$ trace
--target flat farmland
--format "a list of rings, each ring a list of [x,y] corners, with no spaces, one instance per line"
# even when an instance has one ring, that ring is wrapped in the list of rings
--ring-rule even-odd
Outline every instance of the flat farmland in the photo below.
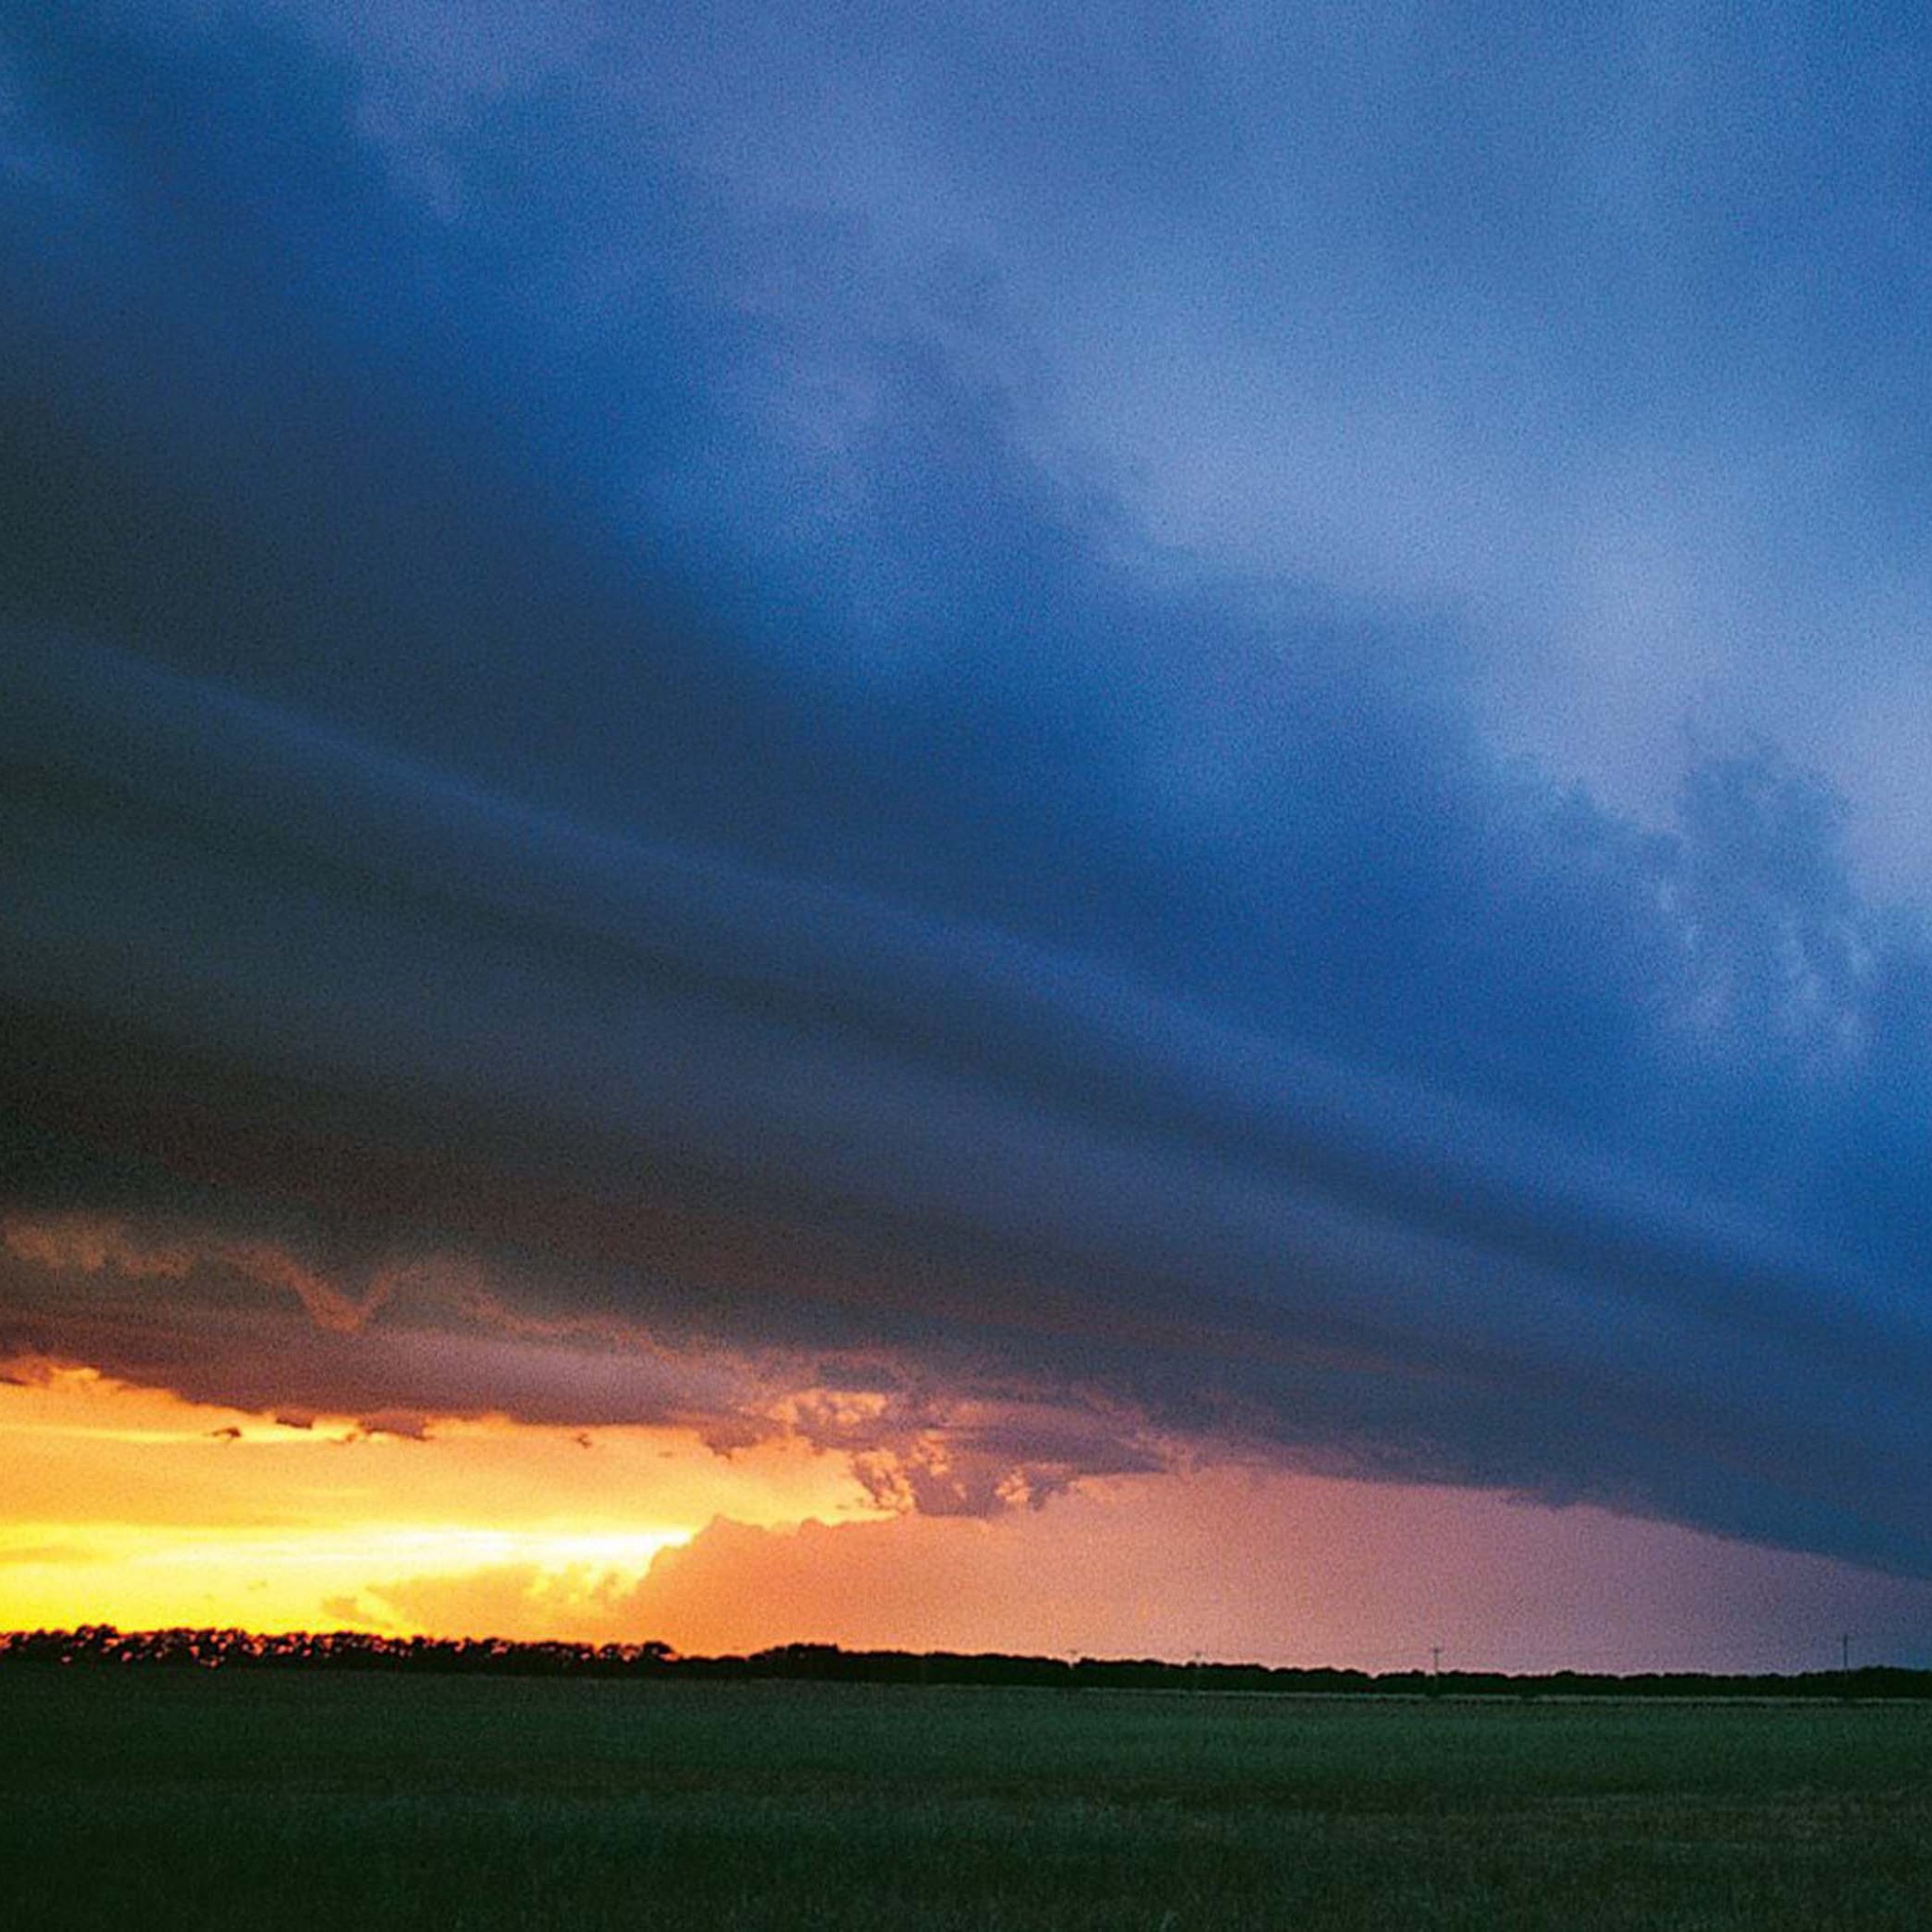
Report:
[[[1916,1705],[1315,1699],[1004,1689],[468,1678],[287,1672],[15,1668],[0,1674],[0,1874],[11,1924],[26,1926],[783,1928],[1113,1928],[1401,1927],[1621,1928],[1912,1927],[1932,1924],[1932,1708]]]

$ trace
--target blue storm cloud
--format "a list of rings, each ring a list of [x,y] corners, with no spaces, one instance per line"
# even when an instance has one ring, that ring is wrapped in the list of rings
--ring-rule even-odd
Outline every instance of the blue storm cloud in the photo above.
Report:
[[[1663,816],[1593,795],[1556,729],[1510,733],[1515,699],[1557,688],[1584,715],[1607,605],[1558,599],[1566,538],[1604,554],[1600,487],[1724,365],[1734,401],[1830,341],[1803,408],[1847,425],[1846,539],[1783,560],[1821,611],[1913,475],[1907,426],[1869,400],[1903,350],[1829,279],[1883,275],[1884,125],[1860,122],[1857,181],[1806,175],[1845,93],[1898,70],[1871,24],[1870,69],[1835,79],[1796,30],[1784,58],[1817,89],[1782,136],[1775,48],[1734,69],[1688,15],[1577,40],[1524,19],[1450,45],[1428,10],[1386,9],[1293,42],[1235,9],[1168,40],[1106,8],[914,30],[898,12],[681,9],[675,31],[580,10],[344,19],[325,8],[16,20],[0,43],[0,654],[6,1097],[14,1199],[276,1226],[341,1253],[420,1241],[514,1256],[536,1297],[719,1337],[890,1345],[941,1369],[971,1353],[1039,1386],[1110,1391],[1165,1427],[1237,1429],[1305,1462],[1598,1501],[1931,1574],[1932,1336],[1923,1307],[1932,962],[1916,915],[1877,904],[1852,848],[1896,778],[1831,787],[1765,740],[1689,755]],[[1182,502],[1189,467],[1274,420],[1302,458],[1188,486],[1257,492],[1210,530]],[[1803,746],[1807,676],[1772,636],[1764,717]],[[1775,292],[1727,225],[1739,210],[1824,285]],[[10,1333],[58,1348],[61,1313],[15,1272]],[[1726,568],[1776,548],[1775,464]],[[1640,660],[1674,634],[1638,597],[1622,617]],[[1842,681],[1874,688],[1870,639]]]

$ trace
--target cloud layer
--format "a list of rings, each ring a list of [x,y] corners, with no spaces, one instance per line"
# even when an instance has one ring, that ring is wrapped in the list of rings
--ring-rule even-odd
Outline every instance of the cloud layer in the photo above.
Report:
[[[1295,374],[1352,424],[1407,326],[1380,266],[1341,276],[1336,235],[1397,175],[1414,190],[1390,250],[1444,254],[1438,336],[1481,293],[1500,344],[1536,346],[1502,322],[1538,296],[1582,309],[1559,220],[1457,160],[1479,208],[1507,198],[1522,232],[1468,224],[1391,157],[1348,150],[1306,208],[1251,155],[1204,190],[1211,125],[1162,75],[1240,92],[1239,22],[1157,56],[1123,25],[1067,48],[1052,8],[1024,46],[997,8],[964,42],[858,22],[824,42],[785,28],[749,63],[799,117],[737,96],[706,54],[707,11],[656,40],[566,8],[517,52],[480,26],[392,41],[320,7],[244,23],[225,9],[14,25],[5,58],[0,824],[12,880],[0,982],[12,1211],[0,1341],[246,1405],[742,1423],[806,1389],[858,1391],[885,1407],[794,1417],[869,1463],[882,1494],[940,1513],[1031,1497],[1211,1436],[1304,1465],[1592,1502],[1929,1574],[1932,1343],[1923,1308],[1932,963],[1917,917],[1877,905],[1848,855],[1859,811],[1769,741],[1691,752],[1671,808],[1627,815],[1575,784],[1550,733],[1507,733],[1504,669],[1531,660],[1587,707],[1597,671],[1563,672],[1575,610],[1541,603],[1551,535],[1517,491],[1419,526],[1432,435],[1454,451],[1445,502],[1486,462],[1535,457],[1578,502],[1647,427],[1571,418],[1585,453],[1455,425],[1491,388],[1433,350],[1434,399],[1396,381],[1353,501],[1317,467],[1332,535],[1284,498],[1267,512],[1295,541],[1210,541],[1158,508],[1190,455],[1188,385],[1243,394],[1245,312],[1203,342],[1187,278],[1229,275],[1293,205],[1292,257],[1335,291],[1293,315],[1364,325],[1273,365],[1257,410]],[[986,73],[1009,138],[972,171],[973,90],[918,143],[909,111],[938,74]],[[1089,218],[1085,241],[1014,195],[1039,172]],[[1635,154],[1603,191],[1624,214],[1665,206]],[[1095,402],[1173,428],[1154,484],[1147,447]],[[1152,254],[1141,299],[1122,280],[1138,235],[1191,235]],[[1081,117],[1106,84],[1142,103],[1133,124]],[[1538,50],[1551,76],[1605,72],[1586,47]],[[1598,613],[1640,655],[1659,648],[1650,619]],[[1498,152],[1541,138],[1512,96]],[[1521,525],[1522,572],[1475,567]],[[1774,639],[1769,683],[1806,690]],[[1528,178],[1575,194],[1571,159]]]

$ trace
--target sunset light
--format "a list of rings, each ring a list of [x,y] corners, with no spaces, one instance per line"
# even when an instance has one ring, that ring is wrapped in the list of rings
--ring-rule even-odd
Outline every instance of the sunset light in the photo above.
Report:
[[[127,1627],[238,1623],[264,1630],[353,1626],[407,1633],[430,1627],[408,1607],[412,1592],[485,1574],[517,1579],[517,1635],[610,1634],[611,1601],[636,1590],[659,1552],[683,1543],[722,1509],[751,1524],[871,1513],[862,1488],[824,1457],[792,1449],[716,1457],[686,1431],[615,1427],[568,1432],[491,1419],[442,1422],[410,1438],[336,1415],[286,1421],[193,1403],[80,1370],[18,1360],[0,1369],[0,1458],[7,1467],[7,1520],[0,1526],[0,1628],[107,1621]]]

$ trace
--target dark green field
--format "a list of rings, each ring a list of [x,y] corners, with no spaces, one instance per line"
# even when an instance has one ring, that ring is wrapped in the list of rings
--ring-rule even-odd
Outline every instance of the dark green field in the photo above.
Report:
[[[15,1669],[0,1674],[0,1879],[8,1923],[25,1927],[575,1927],[947,1928],[1520,1927],[1924,1927],[1932,1922],[1932,1709],[1923,1706],[1309,1700],[1011,1690],[409,1678],[299,1673]]]

